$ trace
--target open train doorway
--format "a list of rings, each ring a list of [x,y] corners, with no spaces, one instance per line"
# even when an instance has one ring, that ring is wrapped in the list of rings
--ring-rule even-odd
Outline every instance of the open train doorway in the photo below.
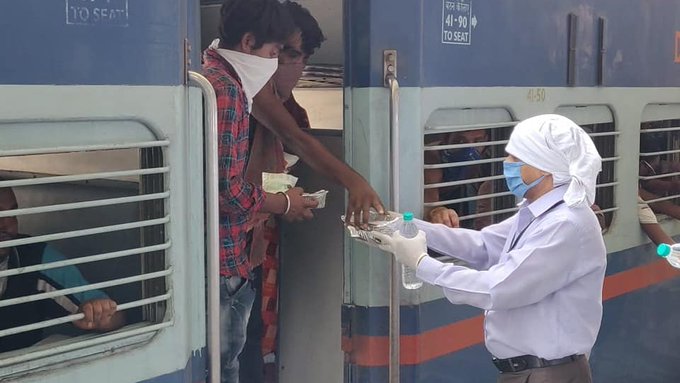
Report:
[[[303,162],[298,162],[290,172],[298,178],[297,185],[309,192],[324,189],[328,191],[325,208],[314,210],[315,218],[304,223],[280,223],[277,262],[266,262],[261,266],[263,299],[255,303],[262,313],[262,344],[266,375],[280,382],[342,382],[344,374],[344,358],[341,346],[341,313],[343,301],[344,237],[340,218],[345,206],[345,191],[341,186],[332,182],[329,178],[315,172]],[[295,101],[305,113],[309,124],[304,124],[304,117],[293,115],[301,127],[327,147],[332,154],[341,159],[345,152],[343,145],[343,62],[344,58],[343,27],[343,0],[300,0],[296,2],[307,10],[318,23],[324,37],[322,44],[306,61],[302,76],[292,93]],[[222,0],[201,0],[201,50],[206,49],[219,34],[219,23]]]

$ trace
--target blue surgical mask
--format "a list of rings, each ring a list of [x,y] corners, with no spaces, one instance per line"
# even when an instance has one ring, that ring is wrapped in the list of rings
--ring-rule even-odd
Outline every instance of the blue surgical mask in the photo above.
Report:
[[[526,164],[522,162],[508,162],[503,162],[504,174],[508,188],[514,195],[520,198],[524,198],[526,192],[542,181],[545,175],[538,178],[529,185],[525,184],[521,176],[521,167]]]
[[[480,154],[476,149],[471,147],[472,148],[465,148],[457,150],[453,150],[449,149],[442,151],[442,163],[450,163],[481,160]],[[444,179],[447,181],[456,181],[466,179],[466,170],[469,166],[457,166],[459,167],[444,168]]]

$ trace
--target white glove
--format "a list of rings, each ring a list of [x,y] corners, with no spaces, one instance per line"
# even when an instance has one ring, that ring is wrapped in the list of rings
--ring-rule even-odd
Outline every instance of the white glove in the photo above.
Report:
[[[415,238],[405,238],[397,231],[390,236],[377,232],[370,233],[375,242],[379,243],[379,248],[384,251],[390,252],[394,254],[397,261],[416,270],[419,263],[427,254],[426,233],[420,230],[418,234]]]

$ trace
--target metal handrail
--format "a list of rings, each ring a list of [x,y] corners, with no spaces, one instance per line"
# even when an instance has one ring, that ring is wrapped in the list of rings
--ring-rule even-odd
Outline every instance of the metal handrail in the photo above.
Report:
[[[218,153],[217,140],[218,135],[217,122],[217,105],[216,94],[210,82],[203,75],[189,70],[189,79],[201,89],[204,97],[204,105],[205,181],[206,233],[207,265],[206,270],[208,282],[207,287],[207,340],[209,364],[209,381],[213,383],[221,382],[220,371],[220,338],[219,307],[220,303],[219,292],[219,235],[218,230],[219,226],[218,185],[218,170],[217,157]]]
[[[390,257],[391,268],[390,289],[389,316],[389,339],[390,343],[389,354],[389,383],[399,383],[400,379],[400,280],[400,266],[397,262],[394,257]],[[390,90],[390,99],[389,103],[390,113],[390,132],[391,182],[390,192],[393,211],[399,211],[399,107],[399,85],[395,76],[390,74],[385,78]]]

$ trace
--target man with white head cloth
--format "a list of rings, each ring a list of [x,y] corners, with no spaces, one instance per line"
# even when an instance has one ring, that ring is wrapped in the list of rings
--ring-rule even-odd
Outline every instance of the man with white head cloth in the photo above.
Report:
[[[485,310],[485,344],[500,372],[498,382],[591,382],[590,368],[586,356],[591,351],[599,330],[602,314],[602,288],[606,264],[606,251],[597,218],[590,207],[594,203],[596,178],[601,168],[601,159],[590,137],[570,119],[556,115],[541,115],[520,122],[513,131],[506,147],[508,156],[504,163],[504,174],[510,191],[522,200],[518,213],[504,221],[478,231],[459,229],[418,221],[420,232],[416,238],[406,239],[396,234],[391,237],[377,235],[383,244],[383,250],[393,252],[398,261],[416,269],[419,278],[431,284],[442,287],[446,298],[453,303],[471,305]],[[427,247],[467,262],[469,267],[444,263],[427,256]]]

